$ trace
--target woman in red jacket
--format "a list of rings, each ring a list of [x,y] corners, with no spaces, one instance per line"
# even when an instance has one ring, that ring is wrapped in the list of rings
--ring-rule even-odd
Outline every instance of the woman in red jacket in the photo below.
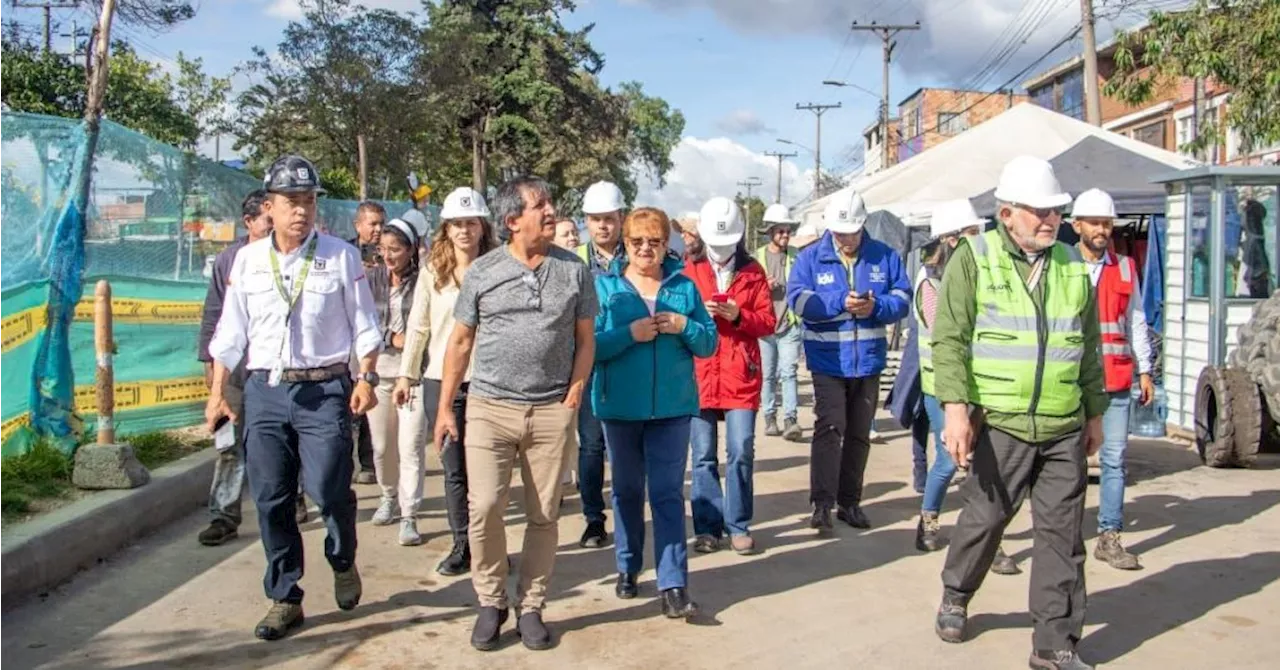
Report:
[[[692,490],[691,503],[695,534],[694,551],[707,554],[719,550],[723,536],[728,533],[733,550],[742,555],[756,551],[748,528],[753,515],[753,482],[755,425],[763,383],[758,340],[774,333],[776,321],[767,274],[757,261],[751,258],[742,242],[746,226],[739,207],[730,199],[719,197],[709,200],[702,209],[697,227],[704,251],[687,259],[685,273],[693,279],[717,326],[719,344],[713,357],[696,360],[701,412],[691,420],[692,468]],[[718,421],[725,421],[727,459],[724,491],[720,483],[717,454]]]

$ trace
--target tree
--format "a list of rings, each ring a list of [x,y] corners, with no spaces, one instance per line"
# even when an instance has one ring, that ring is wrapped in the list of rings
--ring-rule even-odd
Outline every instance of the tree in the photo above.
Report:
[[[175,103],[197,124],[197,138],[183,147],[193,151],[200,138],[230,132],[230,124],[225,108],[231,87],[230,77],[212,77],[205,74],[202,69],[203,61],[199,58],[188,61],[180,51],[176,56],[179,71],[174,92]]]
[[[735,197],[735,201],[742,210],[746,220],[747,233],[744,237],[745,243],[750,251],[760,244],[763,231],[763,215],[767,205],[760,197],[753,195],[748,198],[739,193]]]
[[[1203,115],[1197,139],[1183,149],[1197,151],[1224,139],[1228,127],[1238,132],[1245,151],[1280,141],[1280,0],[1198,0],[1195,6],[1184,11],[1152,13],[1148,27],[1121,37],[1115,56],[1116,74],[1105,86],[1105,93],[1135,105],[1149,101],[1160,84],[1181,78],[1206,78],[1217,82],[1232,90],[1224,124],[1217,123],[1213,115]]]

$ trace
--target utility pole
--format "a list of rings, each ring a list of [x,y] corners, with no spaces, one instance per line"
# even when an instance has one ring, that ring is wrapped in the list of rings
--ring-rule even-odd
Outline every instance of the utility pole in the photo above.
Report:
[[[814,197],[820,197],[821,171],[821,124],[822,116],[827,110],[841,108],[843,103],[827,104],[816,104],[810,103],[802,105],[797,102],[796,109],[800,110],[812,111],[815,115],[816,119],[816,141],[814,149],[815,163],[814,188]]]
[[[1095,29],[1095,20],[1092,0],[1081,0],[1081,20],[1083,44],[1084,78],[1086,110],[1086,121],[1092,125],[1102,126]]]
[[[737,182],[737,185],[746,188],[746,197],[743,208],[747,226],[746,237],[750,245],[754,245],[757,238],[757,223],[752,214],[752,193],[754,188],[762,185],[762,181],[758,177],[752,176],[743,181]]]
[[[882,42],[882,65],[883,69],[882,78],[882,94],[880,114],[880,129],[882,149],[881,169],[888,169],[890,160],[889,122],[890,96],[890,67],[893,50],[897,47],[893,38],[897,33],[906,30],[920,30],[920,21],[913,24],[884,25],[873,22],[864,26],[855,21],[850,28],[855,31],[870,31],[879,36]]]
[[[16,0],[12,0],[11,6],[15,8],[38,8],[43,10],[43,50],[47,55],[52,49],[52,19],[51,15],[52,9],[68,9],[77,7],[79,2],[73,1],[54,2],[50,0],[45,2],[20,2]]]
[[[783,162],[786,158],[799,156],[797,153],[787,153],[767,151],[763,155],[777,158],[777,181],[775,203],[781,203],[781,175]]]
[[[752,194],[753,188],[762,185],[762,181],[755,177],[751,177],[744,181],[740,181],[736,183],[739,186],[745,187],[747,191],[746,197],[748,201],[752,198]]]

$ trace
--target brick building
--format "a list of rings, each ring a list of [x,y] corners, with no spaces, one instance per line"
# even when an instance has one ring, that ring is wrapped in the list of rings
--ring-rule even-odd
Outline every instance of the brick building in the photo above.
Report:
[[[884,157],[880,123],[878,119],[864,129],[863,133],[864,143],[864,149],[863,174],[870,174],[878,171],[884,167],[889,167],[896,163],[896,150],[890,150],[889,166],[882,165]],[[890,118],[888,125],[888,140],[891,147],[896,147],[899,141],[899,118]]]
[[[889,167],[933,147],[970,128],[999,114],[1017,104],[1027,101],[1027,96],[1005,91],[988,92],[937,88],[919,88],[899,104],[897,117],[890,120],[890,138]],[[865,151],[864,162],[866,175],[880,169],[883,155],[878,122],[874,122],[863,131]]]

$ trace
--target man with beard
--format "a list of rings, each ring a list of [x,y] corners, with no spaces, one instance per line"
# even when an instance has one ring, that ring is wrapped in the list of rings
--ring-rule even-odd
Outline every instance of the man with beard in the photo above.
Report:
[[[971,471],[961,489],[965,503],[955,527],[942,576],[944,591],[934,629],[946,642],[963,642],[969,602],[984,580],[1008,524],[1029,495],[1033,506],[1033,549],[1029,607],[1035,629],[1029,667],[1050,670],[1090,670],[1075,651],[1084,625],[1085,602],[1083,524],[1086,482],[1086,456],[1096,451],[1102,443],[1102,417],[1109,404],[1103,388],[1098,317],[1088,270],[1077,249],[1056,241],[1063,207],[1071,202],[1047,161],[1023,155],[1006,164],[995,192],[998,222],[996,229],[960,243],[945,270],[933,326],[932,354],[936,396],[944,411],[944,444],[956,465]]]

